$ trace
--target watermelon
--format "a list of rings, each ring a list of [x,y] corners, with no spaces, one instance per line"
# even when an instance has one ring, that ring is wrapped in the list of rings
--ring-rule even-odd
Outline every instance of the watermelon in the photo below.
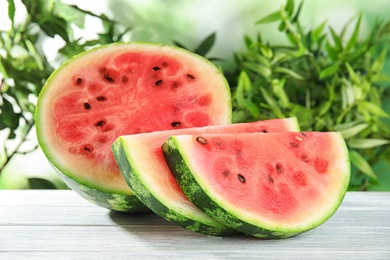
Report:
[[[350,166],[348,152],[345,142],[340,133],[332,132],[321,133],[317,132],[278,132],[280,133],[200,134],[171,136],[163,146],[163,151],[169,167],[185,195],[201,210],[219,222],[246,234],[263,238],[281,238],[290,237],[317,227],[331,217],[340,205],[347,190],[350,174]]]
[[[99,205],[113,210],[129,212],[140,212],[148,209],[136,197],[123,178],[111,152],[111,145],[118,136],[155,131],[226,124],[231,123],[231,101],[230,90],[226,80],[218,69],[210,62],[202,57],[179,48],[165,45],[148,43],[116,43],[97,47],[76,56],[62,65],[50,76],[39,95],[35,117],[38,141],[47,158],[56,170],[69,186],[85,198]]]
[[[221,126],[212,126],[165,131],[123,136],[119,137],[114,143],[112,149],[117,162],[126,181],[137,197],[148,207],[154,212],[160,216],[187,229],[209,235],[224,236],[235,234],[237,231],[219,223],[201,211],[188,200],[177,184],[165,161],[162,151],[161,146],[170,136],[184,134],[223,133],[256,132],[261,132],[265,133],[283,131],[298,131],[299,127],[296,118],[288,118],[262,121]]]

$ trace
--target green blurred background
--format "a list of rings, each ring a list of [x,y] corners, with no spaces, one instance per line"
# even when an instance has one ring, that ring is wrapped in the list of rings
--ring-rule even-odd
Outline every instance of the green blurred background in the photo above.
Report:
[[[203,39],[215,31],[217,36],[213,47],[210,51],[209,56],[223,58],[224,62],[219,63],[225,71],[234,68],[233,53],[245,49],[243,35],[255,36],[259,31],[266,40],[275,43],[285,43],[287,39],[277,31],[277,24],[254,25],[258,19],[280,8],[286,1],[252,0],[233,1],[225,0],[144,0],[66,1],[62,3],[75,4],[82,9],[91,11],[98,14],[103,13],[125,25],[131,26],[131,30],[125,35],[124,40],[151,41],[171,44],[173,40],[179,42],[191,49],[195,48]],[[363,12],[363,18],[361,26],[361,37],[365,36],[378,18],[388,19],[390,12],[390,2],[386,0],[346,0],[342,1],[334,0],[321,1],[305,0],[301,14],[301,20],[304,25],[311,26],[318,25],[326,20],[336,31],[340,31],[343,25],[354,15],[359,12]],[[65,188],[62,182],[52,169],[39,148],[25,155],[20,154],[16,155],[3,171],[0,176],[0,189],[17,189],[30,188],[32,183],[27,179],[40,178],[48,180],[57,188]],[[57,50],[65,43],[58,37],[44,39],[41,44],[51,64],[56,68],[63,60],[57,58]],[[89,17],[86,21],[86,26],[84,30],[75,29],[76,37],[82,37],[86,39],[92,39],[103,30],[101,23],[93,17]],[[371,190],[390,190],[390,175],[389,166],[383,162],[374,168],[379,180],[379,185],[374,186]],[[0,0],[0,27],[5,28],[10,25],[7,19],[7,0]],[[16,20],[23,20],[26,10],[20,2],[15,0],[16,8]],[[33,130],[28,140],[22,145],[27,149],[36,146],[36,138]],[[390,100],[384,100],[383,108],[390,113]],[[390,75],[390,63],[386,61],[385,73]],[[3,139],[4,133],[0,130],[0,143]]]

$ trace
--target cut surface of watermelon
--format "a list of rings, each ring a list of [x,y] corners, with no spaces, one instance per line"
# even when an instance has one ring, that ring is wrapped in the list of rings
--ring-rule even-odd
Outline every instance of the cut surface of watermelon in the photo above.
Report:
[[[286,119],[280,119],[261,121],[250,123],[233,124],[224,126],[214,126],[155,132],[142,134],[123,136],[119,137],[113,145],[113,152],[122,173],[129,186],[140,200],[154,212],[162,217],[187,229],[209,235],[217,235],[222,236],[234,234],[233,230],[221,224],[202,212],[189,201],[177,184],[165,161],[161,147],[164,142],[172,135],[188,134],[221,133],[258,132],[265,133],[284,131],[300,131],[296,118],[288,118]]]
[[[143,43],[116,43],[95,48],[76,56],[64,64],[51,75],[41,92],[38,101],[35,119],[39,144],[48,159],[59,172],[80,185],[80,189],[73,185],[79,193],[91,189],[97,192],[120,195],[134,196],[121,175],[111,152],[111,145],[118,136],[154,131],[224,124],[230,123],[231,117],[230,90],[225,78],[215,66],[204,58],[179,48],[164,45]]]
[[[182,135],[170,137],[164,145],[163,149],[167,162],[180,187],[189,199],[203,211],[218,221],[242,232],[255,236],[266,238],[276,238],[289,237],[314,228],[326,221],[337,209],[341,203],[348,187],[350,172],[350,167],[347,147],[340,133],[294,132],[260,134],[256,133]]]

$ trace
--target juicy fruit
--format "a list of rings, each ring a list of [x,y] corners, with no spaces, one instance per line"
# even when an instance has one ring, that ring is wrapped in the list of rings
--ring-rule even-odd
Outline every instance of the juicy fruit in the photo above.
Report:
[[[250,133],[215,135],[217,134],[188,135],[172,136],[163,146],[163,151],[170,169],[174,175],[180,187],[189,199],[204,212],[220,222],[237,230],[254,236],[266,238],[280,238],[293,236],[316,227],[326,221],[337,209],[341,203],[348,187],[350,172],[348,152],[343,138],[339,133],[293,132],[281,132],[264,134]]]
[[[121,136],[113,143],[113,153],[124,177],[129,186],[140,200],[154,212],[162,217],[187,229],[209,235],[213,235],[224,236],[236,233],[236,231],[226,226],[221,224],[202,212],[189,201],[178,186],[166,163],[161,148],[161,146],[171,135],[216,133],[226,133],[257,132],[266,133],[284,131],[299,131],[298,124],[296,118],[289,118],[285,119],[280,119],[261,121],[250,123],[235,124],[220,126],[213,126],[156,132],[133,135]]]
[[[118,43],[99,47],[83,53],[71,59],[53,73],[41,91],[37,104],[36,123],[38,141],[47,158],[70,186],[85,197],[98,204],[115,210],[137,212],[139,207],[130,205],[137,199],[127,185],[120,172],[111,151],[111,145],[118,136],[153,131],[224,124],[230,123],[231,117],[230,90],[224,77],[216,67],[201,57],[176,47],[143,43]],[[109,203],[102,202],[106,196]],[[139,212],[146,208],[141,206]]]

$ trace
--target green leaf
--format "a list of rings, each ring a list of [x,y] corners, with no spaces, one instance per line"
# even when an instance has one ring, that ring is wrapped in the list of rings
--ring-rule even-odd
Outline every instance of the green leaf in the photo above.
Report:
[[[352,49],[356,45],[359,34],[361,21],[362,19],[362,14],[360,14],[356,23],[356,25],[353,33],[347,44],[346,49],[348,50]]]
[[[335,85],[333,84],[329,84],[327,85],[328,95],[328,99],[322,103],[319,107],[318,112],[318,117],[321,117],[327,113],[331,107],[333,103],[334,99]]]
[[[318,41],[320,38],[327,23],[327,21],[324,21],[324,22],[320,24],[317,28],[314,29],[311,35],[311,36],[313,40],[314,41]]]
[[[13,138],[15,137],[14,131],[18,128],[19,124],[19,120],[20,114],[15,113],[14,110],[13,106],[11,102],[4,98],[2,98],[2,106],[0,102],[0,130],[7,128],[11,129],[11,133],[10,137]]]
[[[325,48],[327,52],[327,53],[332,60],[333,61],[338,61],[338,50],[337,52],[336,47],[334,47],[328,42],[327,43],[326,41]]]
[[[188,50],[189,50],[185,45],[180,42],[174,40],[173,43],[175,46]]]
[[[210,50],[214,44],[216,39],[216,34],[215,32],[206,37],[194,51],[196,53],[202,56],[206,56],[206,55]]]
[[[270,77],[272,72],[271,72],[270,68],[267,67],[261,64],[248,62],[244,62],[243,65],[244,66],[250,70],[251,70],[262,76],[264,79],[268,80]]]
[[[44,20],[40,21],[37,22],[41,24],[40,25],[41,29],[49,36],[54,38],[55,35],[59,35],[67,44],[69,42],[68,27],[68,23],[62,18],[54,16],[47,16]]]
[[[234,97],[237,102],[237,104],[238,108],[243,110],[247,113],[248,111],[252,117],[257,119],[259,115],[259,111],[257,106],[252,101],[252,92],[251,94],[252,86],[250,80],[246,72],[242,71],[240,74],[237,87],[235,93],[234,92]],[[235,113],[235,118],[242,116],[236,113]]]
[[[62,18],[74,24],[78,27],[82,29],[84,29],[86,13],[79,8],[72,5],[67,4],[60,2],[62,1],[57,1],[59,2],[56,2],[54,12],[57,16]]]
[[[349,76],[353,83],[358,84],[358,85],[361,84],[361,79],[359,75],[355,72],[351,65],[347,62],[346,61],[345,65],[348,71]]]
[[[363,123],[362,121],[350,121],[352,122],[347,122],[340,124],[334,125],[333,130],[336,131],[340,131],[350,129],[350,128],[355,126],[356,125]]]
[[[283,32],[286,28],[286,22],[282,20],[279,25],[278,27],[278,31]]]
[[[8,0],[8,16],[11,21],[12,25],[12,28],[14,24],[15,10],[15,4],[13,0]]]
[[[28,182],[31,189],[57,189],[55,185],[51,182],[48,180],[41,178],[28,178]]]
[[[351,152],[350,150],[350,159],[353,164],[362,172],[368,176],[374,179],[377,179],[377,177],[374,172],[373,170],[367,161],[361,154],[356,151],[352,150]]]
[[[352,148],[359,149],[369,149],[384,145],[389,144],[390,142],[390,140],[383,139],[367,138],[365,139],[355,139],[348,141],[348,146]]]
[[[271,82],[271,84],[273,92],[277,98],[282,108],[287,108],[290,106],[290,102],[287,94],[284,87],[286,80],[284,77],[282,80],[277,79],[273,79]]]
[[[303,3],[305,1],[301,1],[295,14],[293,18],[292,17],[292,22],[295,23],[298,21],[300,13],[302,9]]]
[[[287,0],[287,2],[284,9],[289,16],[292,16],[294,9],[294,0]]]
[[[385,62],[387,58],[387,50],[385,47],[379,56],[373,63],[369,71],[369,72],[371,75],[380,73],[382,70]]]
[[[280,20],[281,20],[282,17],[280,11],[275,11],[277,12],[272,13],[257,21],[255,24],[261,24],[274,22]]]
[[[283,113],[282,113],[278,104],[276,101],[268,91],[264,88],[260,88],[260,90],[267,104],[268,104],[270,109],[272,110],[276,117],[280,118],[284,118],[285,117]]]
[[[44,69],[44,65],[42,59],[40,55],[37,51],[35,47],[32,43],[32,42],[27,39],[25,42],[27,48],[30,53],[31,56],[34,60],[35,61],[38,68],[38,69],[43,71]]]
[[[358,107],[363,110],[365,110],[369,112],[374,115],[376,115],[382,117],[390,117],[390,115],[383,110],[382,108],[375,104],[371,102],[367,101],[362,101],[358,103]]]
[[[290,69],[285,67],[278,67],[273,70],[274,73],[280,73],[285,74],[297,80],[304,80],[305,78],[301,75]]]
[[[335,45],[335,49],[337,52],[341,52],[343,50],[343,46],[341,37],[337,35],[337,34],[331,26],[329,26],[329,27],[331,34],[332,37]]]
[[[271,64],[275,66],[276,65],[279,63],[292,61],[296,59],[296,57],[295,52],[291,51],[287,51],[289,52],[276,52],[271,61]]]
[[[249,92],[251,88],[251,83],[249,78],[246,72],[244,71],[243,70],[240,74],[238,81],[238,83],[235,94],[237,101],[239,107],[245,107],[247,102],[245,97],[245,93]]]
[[[344,110],[354,105],[356,99],[355,92],[353,85],[347,79],[343,78],[341,80],[342,85],[341,88],[341,92],[342,102],[341,106]]]
[[[361,123],[352,126],[348,128],[343,128],[339,127],[338,130],[337,130],[337,127],[334,127],[336,130],[340,132],[345,139],[348,139],[354,136],[355,136],[364,130],[368,127],[369,127],[369,124],[365,123]]]
[[[334,75],[338,72],[340,66],[339,63],[334,63],[334,64],[327,67],[321,71],[319,77],[321,78],[319,79],[324,79],[324,78],[333,76]]]
[[[296,103],[292,103],[290,104],[291,108],[290,107],[291,111],[289,114],[289,116],[295,116],[298,118],[300,126],[302,130],[313,130],[312,128],[313,110],[305,108],[305,107],[300,105]]]
[[[252,39],[247,35],[245,33],[244,38],[244,40],[246,48],[249,49],[250,49],[253,43]]]

